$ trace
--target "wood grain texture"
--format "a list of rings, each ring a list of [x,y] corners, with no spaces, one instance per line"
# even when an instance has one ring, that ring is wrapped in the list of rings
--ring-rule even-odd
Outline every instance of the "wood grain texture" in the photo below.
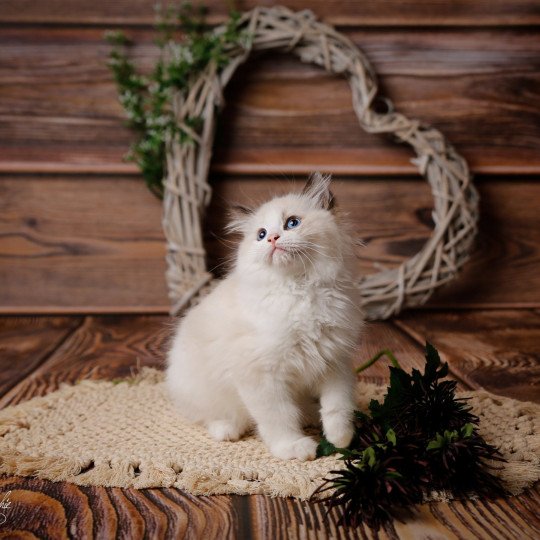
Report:
[[[474,172],[503,174],[540,173],[540,38],[535,30],[480,31],[476,30],[403,30],[397,31],[350,30],[347,35],[365,51],[379,75],[383,94],[392,99],[399,111],[440,128],[469,161]],[[17,172],[137,173],[135,165],[121,161],[135,135],[124,126],[125,120],[106,62],[109,49],[103,38],[103,29],[83,28],[15,27],[0,30],[0,171]],[[213,167],[215,171],[245,174],[276,172],[303,173],[320,168],[343,174],[415,174],[410,148],[362,131],[353,111],[348,83],[312,65],[303,65],[291,56],[273,54],[249,62],[238,73],[226,90],[226,105],[218,130]],[[157,53],[152,32],[137,29],[129,32],[137,44],[132,56],[147,70]]]
[[[420,367],[425,338],[437,344],[462,388],[481,388],[515,398],[539,401],[540,281],[538,274],[540,230],[538,177],[540,170],[540,7],[535,0],[288,0],[291,9],[310,8],[325,21],[335,24],[365,51],[379,75],[382,90],[404,113],[439,127],[467,158],[475,172],[492,175],[481,179],[482,219],[478,250],[458,281],[436,295],[429,306],[456,307],[461,311],[417,311],[404,314],[394,322],[368,324],[355,359],[357,366],[384,346],[393,349],[404,367]],[[165,311],[168,307],[164,278],[164,241],[160,223],[160,204],[145,189],[134,166],[121,160],[132,139],[105,63],[109,49],[103,39],[103,30],[123,26],[137,43],[132,52],[146,70],[156,54],[151,29],[154,0],[41,1],[3,0],[0,4],[0,174],[0,215],[0,312]],[[368,242],[359,255],[359,269],[370,273],[378,262],[391,267],[417,251],[429,235],[431,196],[410,162],[410,149],[362,132],[354,115],[347,83],[284,55],[258,58],[240,70],[226,91],[227,106],[220,121],[212,166],[214,173],[214,197],[205,225],[210,267],[219,271],[232,246],[222,235],[225,202],[259,201],[292,185],[284,177],[320,169],[352,177],[337,187],[338,200],[352,215],[356,233]],[[0,538],[131,538],[382,539],[539,539],[540,485],[517,497],[487,501],[459,501],[422,505],[412,520],[391,523],[381,531],[337,527],[337,513],[327,515],[320,505],[261,496],[194,497],[175,489],[128,490],[78,486],[26,478],[0,477],[0,500],[9,490],[12,505],[0,527]],[[168,316],[114,316],[88,317],[0,317],[0,407],[53,391],[63,382],[126,376],[144,366],[163,367],[164,350],[171,331]],[[367,381],[387,382],[388,367],[380,362],[362,374]],[[228,2],[209,0],[211,22],[223,21]],[[537,307],[529,310],[462,311],[472,307]],[[235,2],[240,9],[275,3],[268,0]]]
[[[0,526],[0,538],[24,538],[28,537],[57,539],[66,538],[88,539],[93,538],[121,538],[125,539],[146,538],[172,539],[177,538],[194,539],[206,538],[210,539],[233,538],[237,520],[230,498],[224,496],[206,497],[195,497],[177,490],[165,488],[161,489],[129,490],[116,488],[84,487],[62,482],[57,483],[36,479],[13,477],[0,477],[0,495],[10,492],[11,507],[6,513],[6,522]]]
[[[83,324],[76,329],[50,356],[29,375],[0,398],[0,407],[56,390],[62,382],[74,383],[83,378],[102,378],[109,379],[128,376],[138,372],[143,365],[158,368],[164,368],[164,348],[168,341],[170,330],[167,317],[153,316],[107,316],[103,317],[86,317]]]
[[[0,201],[1,243],[0,273],[2,305],[29,305],[19,300],[24,296],[33,296],[35,306],[48,306],[73,305],[83,312],[92,306],[129,305],[142,311],[148,306],[159,304],[163,307],[167,303],[164,276],[165,245],[160,225],[160,203],[136,180],[85,178],[39,178],[29,181],[18,178],[6,184],[2,182]]]
[[[23,379],[39,366],[82,322],[82,318],[76,317],[52,317],[48,318],[28,317],[11,318],[5,317],[0,317],[0,395],[4,394],[13,386]]]
[[[107,316],[89,316],[50,354],[46,360],[0,398],[0,407],[21,402],[37,395],[43,395],[57,389],[62,382],[74,383],[81,379],[110,379],[132,375],[145,366],[163,369],[165,353],[176,319],[167,317],[146,315],[128,316],[111,315]],[[422,348],[389,322],[368,323],[354,359],[355,365],[359,366],[381,349],[381,342],[393,350],[406,370],[423,364]],[[383,360],[365,371],[362,376],[366,380],[380,384],[390,380],[388,367]],[[21,327],[21,339],[24,339],[26,326],[24,318],[6,318],[16,333],[16,327]],[[13,337],[0,335],[0,348],[6,339],[9,344]],[[52,325],[50,317],[42,317],[43,325]]]
[[[148,192],[140,180],[132,177],[19,177],[0,177],[0,310],[5,313],[37,311],[45,312],[154,311],[166,312],[168,308],[165,284],[165,246],[160,222],[161,204]],[[540,195],[540,183],[516,180],[512,182],[480,182],[479,187],[482,196],[481,231],[478,250],[457,280],[435,296],[428,306],[523,306],[536,307],[540,305],[540,278],[537,270],[540,254],[540,218],[536,208]],[[418,251],[431,233],[430,211],[432,199],[428,186],[420,180],[392,180],[336,179],[335,190],[339,204],[349,214],[355,232],[367,245],[358,251],[359,271],[364,274],[376,271],[378,265],[395,266]],[[236,242],[223,235],[227,203],[258,204],[276,194],[300,188],[302,181],[283,178],[226,178],[214,176],[214,194],[204,227],[208,257],[208,267],[222,274]]]
[[[6,523],[0,526],[0,537],[92,538],[232,538],[269,540],[377,538],[384,539],[472,538],[493,539],[536,538],[540,529],[537,509],[540,498],[536,489],[506,500],[433,503],[419,507],[418,512],[403,523],[395,521],[376,533],[366,528],[350,529],[337,526],[338,515],[335,511],[327,515],[324,507],[292,499],[270,498],[262,496],[240,497],[194,497],[174,489],[149,489],[141,490],[95,487],[83,487],[28,478],[4,477],[0,481],[0,496],[10,491],[12,506],[6,514]],[[159,366],[163,355],[163,344],[167,340],[163,317],[89,317],[30,378],[17,384],[16,389],[3,399],[2,404],[17,402],[55,390],[61,381],[72,382],[82,377],[91,378],[125,376],[137,365]],[[358,348],[357,363],[369,357],[382,346],[391,348],[405,367],[420,367],[423,362],[420,345],[391,323],[370,324]],[[363,374],[367,380],[381,382],[388,379],[387,366],[378,363]],[[12,328],[19,326],[24,337],[26,326],[19,317],[11,321]]]
[[[534,509],[538,504],[538,488],[527,491],[519,496],[506,499],[497,499],[490,501],[467,501],[435,502],[420,506],[414,515],[406,517],[403,523],[397,520],[387,524],[377,532],[363,526],[356,529],[345,528],[337,525],[337,516],[334,512],[327,516],[323,506],[303,503],[292,499],[271,498],[260,496],[249,497],[250,508],[256,528],[254,538],[283,540],[294,539],[307,539],[311,540],[328,538],[345,539],[378,539],[405,540],[452,539],[469,540],[473,538],[481,540],[504,540],[526,539],[535,540],[540,532],[540,521]]]
[[[438,312],[427,313],[413,312],[401,315],[395,323],[420,343],[429,340],[438,348],[445,359],[449,362],[452,372],[473,388],[484,388],[492,392],[523,400],[540,402],[540,356],[538,350],[540,342],[540,315],[532,311],[524,310],[496,310],[494,311]]]
[[[384,322],[367,322],[363,330],[354,358],[354,368],[359,367],[383,349],[391,350],[403,368],[408,371],[414,368],[422,368],[424,363],[424,345],[411,338],[394,324],[383,321]],[[378,362],[361,372],[360,379],[376,384],[388,384],[390,377],[390,360],[384,356]],[[459,390],[465,390],[468,386],[458,381]]]
[[[484,26],[529,25],[540,23],[540,11],[536,2],[532,0],[514,0],[510,2],[502,0],[456,0],[449,2],[442,0],[365,0],[360,3],[356,0],[290,0],[284,4],[292,10],[310,9],[327,22],[345,26],[356,25],[375,26],[476,25]],[[23,23],[80,23],[97,25],[120,24],[152,24],[154,20],[154,0],[99,0],[90,4],[79,0],[73,0],[67,4],[61,0],[49,0],[45,3],[28,0],[3,0],[3,8],[0,12],[0,22]],[[220,0],[204,0],[203,4],[210,9],[209,22],[222,21],[231,5],[240,10],[247,10],[257,6],[270,6],[276,3],[269,0],[242,0],[231,2]]]
[[[194,497],[178,490],[169,488],[137,490],[96,487],[82,487],[69,484],[17,477],[1,477],[0,482],[0,495],[10,492],[11,507],[6,514],[6,523],[0,526],[0,538],[130,538],[197,539],[316,540],[330,538],[342,540],[358,538],[369,539],[413,540],[435,538],[464,539],[536,539],[540,530],[536,509],[540,499],[537,489],[507,500],[436,503],[421,506],[415,514],[404,523],[396,522],[387,525],[377,533],[365,527],[349,529],[337,525],[334,513],[327,516],[324,507],[294,500],[256,496],[245,497],[233,496]]]
[[[471,307],[489,306],[494,307],[535,307],[540,293],[540,281],[527,279],[538,265],[540,254],[540,215],[534,207],[538,208],[540,196],[535,183],[511,182],[479,183],[481,199],[480,206],[480,232],[475,253],[464,267],[459,277],[446,288],[438,290],[430,302],[430,306],[451,307],[459,299],[460,305]]]

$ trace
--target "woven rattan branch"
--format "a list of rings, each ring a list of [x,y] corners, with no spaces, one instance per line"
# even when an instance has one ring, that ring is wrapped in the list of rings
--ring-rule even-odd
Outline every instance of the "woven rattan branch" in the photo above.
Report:
[[[433,219],[435,226],[432,235],[420,252],[397,267],[360,278],[359,284],[363,306],[369,319],[384,319],[396,314],[404,308],[423,304],[437,288],[451,280],[468,258],[477,231],[478,211],[478,195],[472,183],[466,162],[438,131],[393,111],[391,105],[384,114],[374,111],[374,104],[378,88],[374,71],[361,51],[347,38],[328,25],[318,22],[309,10],[294,12],[282,7],[257,8],[242,15],[241,24],[251,36],[246,48],[235,46],[226,51],[231,61],[219,72],[212,62],[191,84],[188,92],[174,96],[173,107],[176,120],[187,131],[186,118],[202,115],[204,124],[201,134],[191,133],[195,143],[182,144],[172,139],[167,141],[167,153],[163,221],[163,226],[167,241],[167,281],[174,315],[212,286],[212,275],[206,270],[201,218],[212,196],[208,176],[215,130],[216,114],[223,105],[223,90],[237,68],[252,52],[264,50],[288,50],[302,61],[319,65],[329,72],[345,76],[350,84],[354,109],[361,125],[367,132],[389,134],[413,147],[416,157],[413,161],[430,184],[434,200]],[[224,32],[226,27],[220,26],[214,32]]]

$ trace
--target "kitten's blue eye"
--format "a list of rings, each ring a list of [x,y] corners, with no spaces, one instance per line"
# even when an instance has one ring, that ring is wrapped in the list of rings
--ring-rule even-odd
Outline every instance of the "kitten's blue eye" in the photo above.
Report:
[[[293,217],[289,217],[286,223],[286,229],[291,229],[297,227],[299,224],[300,226],[301,221],[299,218],[292,216]]]
[[[267,232],[265,229],[260,229],[257,234],[257,240],[259,241],[263,240],[266,236]]]

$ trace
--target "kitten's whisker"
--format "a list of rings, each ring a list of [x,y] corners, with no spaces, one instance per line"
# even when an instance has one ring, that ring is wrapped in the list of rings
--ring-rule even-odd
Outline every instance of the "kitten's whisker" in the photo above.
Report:
[[[308,275],[308,271],[306,267],[306,264],[302,256],[302,252],[300,250],[300,259],[303,265],[304,269],[304,276],[306,279]]]
[[[323,248],[317,244],[309,243],[305,242],[307,243],[300,244],[303,248],[308,249],[326,258],[336,260],[342,261],[343,259],[342,257],[338,257],[332,256],[318,249],[315,248],[318,247]],[[285,244],[283,245],[287,245],[289,244]]]
[[[338,260],[343,260],[343,256],[335,257],[330,255],[322,251],[319,251],[324,249],[324,246],[308,240],[304,241],[307,243],[312,250],[328,258],[330,258]]]
[[[324,249],[324,245],[323,247],[322,245],[307,239],[302,239],[302,241],[298,243],[304,246],[308,246],[312,248],[317,248]]]
[[[307,251],[305,251],[301,250],[301,252],[309,261],[312,267],[316,266],[315,265],[314,262],[308,254]]]
[[[238,245],[238,241],[228,240],[219,236],[215,233],[211,231],[210,236],[211,236],[222,244],[226,246],[227,247],[232,247],[236,248]]]
[[[313,266],[313,262],[309,258],[300,248],[296,247],[292,247],[291,250],[293,253],[298,254],[300,255],[300,259],[303,265],[304,269],[304,276],[307,277],[308,273],[305,262],[303,256],[304,255],[308,258],[312,266]]]
[[[225,265],[232,265],[234,262],[234,257],[229,257],[231,258],[227,258],[223,261],[214,266],[210,269],[209,270],[210,273],[214,273],[215,270]]]
[[[293,249],[291,246],[291,251],[298,254],[305,256],[310,262],[312,267],[316,266],[315,265],[313,259],[311,258],[306,250],[297,245]],[[358,303],[354,302],[352,299],[345,295],[344,294],[342,300],[347,303],[354,308],[358,312],[363,314],[363,311]],[[304,271],[306,272],[305,261],[300,257],[302,261],[304,267]]]

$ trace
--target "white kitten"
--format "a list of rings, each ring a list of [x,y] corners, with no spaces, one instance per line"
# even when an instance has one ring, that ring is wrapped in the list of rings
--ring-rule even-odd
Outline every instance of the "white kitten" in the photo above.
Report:
[[[318,402],[324,431],[328,440],[338,447],[347,447],[353,435],[352,416],[355,405],[354,393],[355,381],[350,359],[362,322],[356,289],[353,284],[355,263],[352,237],[341,225],[333,207],[334,199],[329,189],[330,177],[316,173],[310,179],[301,194],[291,194],[273,199],[253,212],[244,208],[229,228],[243,233],[234,269],[219,285],[180,321],[168,358],[167,382],[170,392],[182,415],[194,422],[203,422],[216,440],[237,440],[254,422],[260,435],[272,453],[279,458],[307,460],[315,458],[316,442],[302,431],[302,425],[319,417]]]

